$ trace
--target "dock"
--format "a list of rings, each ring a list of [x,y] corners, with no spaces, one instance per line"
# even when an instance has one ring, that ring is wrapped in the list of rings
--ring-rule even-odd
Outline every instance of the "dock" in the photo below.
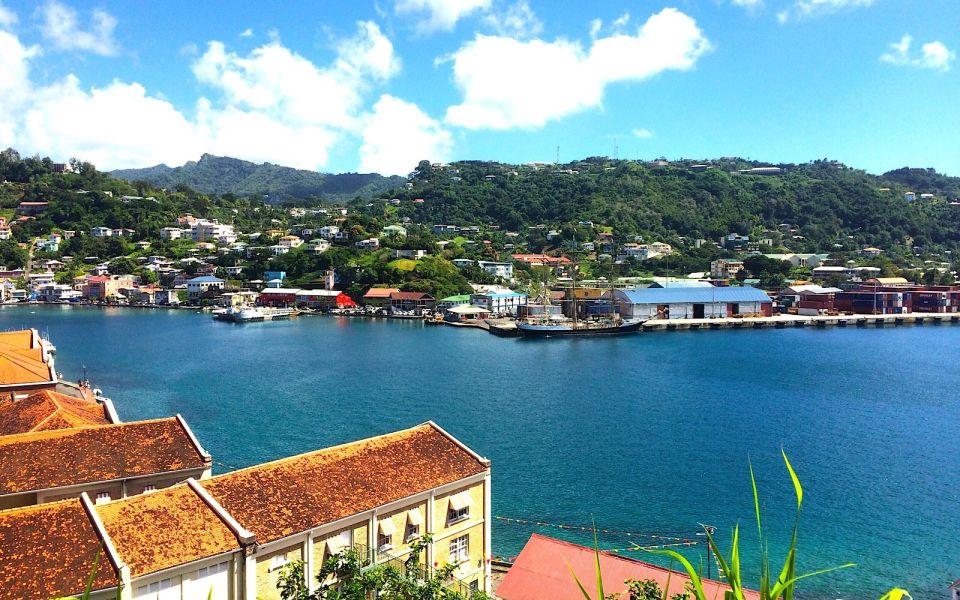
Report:
[[[645,321],[642,331],[672,331],[676,330],[794,328],[876,327],[914,325],[960,324],[960,313],[904,313],[900,314],[866,315],[861,314],[845,315],[780,315],[768,317],[753,317],[737,318],[733,317],[690,319],[657,319]]]

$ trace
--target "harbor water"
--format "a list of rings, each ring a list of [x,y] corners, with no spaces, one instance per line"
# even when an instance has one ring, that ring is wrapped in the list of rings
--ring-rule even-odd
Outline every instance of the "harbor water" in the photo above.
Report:
[[[394,430],[433,420],[493,462],[493,515],[567,526],[589,524],[662,536],[600,536],[607,548],[673,543],[673,538],[697,540],[698,523],[714,525],[724,546],[732,527],[740,522],[748,577],[754,582],[756,538],[748,464],[756,471],[772,558],[779,559],[789,535],[796,500],[780,451],[787,452],[805,488],[799,547],[803,571],[854,562],[856,567],[804,582],[803,598],[877,598],[894,584],[909,589],[916,598],[947,598],[946,586],[960,575],[960,548],[955,544],[960,515],[960,453],[957,449],[960,325],[833,329],[733,330],[636,334],[617,338],[528,340],[499,338],[474,329],[425,327],[419,322],[316,317],[237,325],[187,311],[17,306],[0,308],[0,329],[36,327],[58,347],[57,366],[67,379],[79,379],[85,371],[128,421],[181,413],[215,459],[215,473]],[[590,544],[592,536],[576,529],[527,525],[495,520],[494,550],[503,557],[517,554],[532,531]],[[700,545],[683,550],[694,562],[706,558]],[[644,552],[627,551],[634,558],[660,560]]]

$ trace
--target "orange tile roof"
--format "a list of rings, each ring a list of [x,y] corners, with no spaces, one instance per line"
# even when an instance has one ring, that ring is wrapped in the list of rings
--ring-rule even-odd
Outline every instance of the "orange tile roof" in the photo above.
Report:
[[[489,468],[489,463],[479,459],[431,422],[414,428],[305,454],[240,470],[199,482],[244,527],[252,532],[261,544],[303,531],[480,473]]]
[[[0,495],[38,490],[202,467],[209,463],[209,456],[200,453],[191,435],[177,417],[157,420],[0,436]]]
[[[0,436],[48,430],[71,428],[94,425],[106,425],[112,423],[108,412],[104,405],[47,390],[42,390],[32,394],[26,398],[15,402],[7,399],[0,399]]]
[[[236,536],[188,484],[184,483],[154,492],[100,505],[96,509],[110,538],[123,562],[128,565],[134,578],[168,568],[239,549],[240,544]]]
[[[384,299],[389,298],[392,293],[398,293],[401,291],[397,288],[384,288],[372,287],[364,294],[363,298],[373,299],[374,298],[382,298]]]
[[[49,362],[45,361],[44,350],[38,345],[34,348],[34,339],[36,335],[32,329],[12,332],[0,332],[0,386],[11,386],[51,382],[55,381],[55,375]]]
[[[99,551],[100,555],[94,589],[102,589],[115,586],[118,578],[79,499],[65,501],[0,512],[0,600],[44,599],[77,594],[83,591]]]

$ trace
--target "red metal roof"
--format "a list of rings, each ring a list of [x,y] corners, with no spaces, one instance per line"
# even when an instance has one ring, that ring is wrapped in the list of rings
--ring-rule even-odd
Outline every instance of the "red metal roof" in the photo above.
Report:
[[[591,596],[596,598],[595,558],[593,549],[540,535],[533,534],[497,589],[496,594],[504,600],[545,600],[582,598],[581,594],[571,573],[571,568]],[[688,578],[685,574],[648,563],[607,553],[600,552],[600,561],[605,594],[621,594],[627,591],[627,579],[644,580],[653,579],[663,588],[669,579],[668,597],[683,591]],[[719,582],[703,579],[703,586],[707,598],[723,598],[727,586]],[[753,591],[746,591],[746,598],[759,600],[759,594]]]

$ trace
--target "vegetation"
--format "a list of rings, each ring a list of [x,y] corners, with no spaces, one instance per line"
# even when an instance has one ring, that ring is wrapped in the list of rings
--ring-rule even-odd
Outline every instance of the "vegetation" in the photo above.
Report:
[[[204,154],[198,162],[191,161],[182,166],[173,168],[163,165],[139,169],[125,169],[112,172],[113,176],[132,182],[143,181],[157,187],[173,189],[179,186],[186,186],[205,194],[233,194],[239,196],[252,196],[268,197],[269,201],[277,202],[292,198],[316,198],[334,202],[344,202],[359,196],[366,197],[399,185],[406,179],[399,177],[386,177],[376,174],[347,173],[343,174],[327,174],[269,164],[257,164],[237,159]]]
[[[851,563],[798,575],[796,569],[799,522],[803,498],[803,487],[785,452],[781,452],[793,485],[797,503],[791,538],[782,567],[775,572],[770,562],[768,540],[762,521],[758,489],[752,466],[749,466],[759,545],[760,569],[759,592],[760,600],[790,600],[794,598],[797,584],[805,579],[840,569],[852,568],[856,565]],[[723,580],[730,589],[725,592],[724,600],[745,600],[748,588],[741,571],[739,540],[739,524],[733,528],[730,552],[725,556],[716,542],[712,528],[704,526],[704,531],[710,551],[715,555]],[[688,589],[696,600],[709,600],[703,588],[700,570],[694,567],[687,558],[675,550],[667,549],[649,550],[635,544],[635,549],[665,556],[680,563],[690,578]],[[595,570],[599,600],[609,600],[617,596],[604,596],[596,530],[594,534]],[[902,600],[910,597],[909,592],[895,587],[884,595],[880,600]],[[645,583],[638,586],[630,584],[631,600],[635,590],[648,595],[653,588]],[[572,568],[571,572],[585,600],[592,600]]]
[[[384,600],[487,600],[488,596],[481,592],[461,592],[453,589],[448,585],[458,564],[446,565],[431,573],[420,564],[421,556],[431,540],[430,535],[425,535],[412,544],[410,556],[401,563],[371,564],[364,552],[355,548],[348,549],[327,558],[316,577],[318,588],[311,594],[305,583],[303,563],[299,561],[290,564],[281,572],[277,587],[283,600],[365,600],[374,597]]]

